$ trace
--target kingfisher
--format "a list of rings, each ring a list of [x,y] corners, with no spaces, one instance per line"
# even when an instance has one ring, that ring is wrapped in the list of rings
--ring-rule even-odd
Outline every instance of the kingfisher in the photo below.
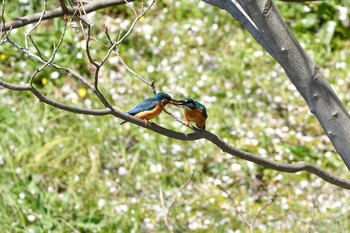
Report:
[[[196,125],[201,131],[205,130],[206,126],[205,127],[205,122],[208,117],[207,112],[205,106],[200,103],[197,101],[190,98],[184,98],[180,101],[179,101],[184,108],[184,113],[187,120],[187,122],[186,126],[190,126],[189,125],[191,121],[196,123]]]
[[[151,98],[147,98],[143,100],[136,105],[130,110],[126,113],[126,114],[134,116],[144,120],[145,121],[145,125],[149,125],[149,120],[154,118],[158,116],[162,111],[167,104],[170,103],[176,105],[177,105],[170,95],[169,95],[165,93],[157,93]],[[124,121],[120,124],[122,124],[126,123],[126,121]]]

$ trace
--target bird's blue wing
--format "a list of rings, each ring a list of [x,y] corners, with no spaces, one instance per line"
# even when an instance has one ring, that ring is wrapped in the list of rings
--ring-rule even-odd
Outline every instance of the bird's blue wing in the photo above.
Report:
[[[146,98],[135,106],[130,110],[126,113],[130,115],[135,115],[141,112],[146,111],[152,110],[159,102],[159,101],[153,98]]]
[[[201,109],[204,117],[207,118],[208,118],[207,112],[205,106],[196,101],[194,101],[196,105],[196,109],[197,108]]]

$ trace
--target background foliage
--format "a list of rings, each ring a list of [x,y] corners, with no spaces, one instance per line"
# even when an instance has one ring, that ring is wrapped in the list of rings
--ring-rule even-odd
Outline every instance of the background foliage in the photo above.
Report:
[[[119,125],[121,121],[110,116],[100,117],[76,115],[58,110],[40,103],[30,94],[0,89],[0,129],[1,135],[0,156],[0,228],[2,232],[166,232],[170,231],[221,232],[246,232],[257,213],[277,193],[277,198],[260,213],[254,226],[256,232],[290,231],[303,233],[307,229],[313,232],[346,231],[349,227],[349,192],[332,186],[309,174],[282,174],[227,155],[205,141],[187,142],[172,140],[129,124]],[[197,1],[189,0],[184,1],[160,0],[140,21],[131,35],[118,49],[127,64],[144,78],[155,81],[157,88],[177,98],[191,96],[206,105],[209,114],[208,129],[239,148],[282,162],[308,161],[345,178],[350,178],[347,170],[303,100],[287,78],[283,71],[240,25],[225,12]],[[349,75],[350,56],[348,0],[330,2],[308,3],[276,3],[289,26],[308,53],[323,70],[326,77],[335,89],[346,108],[350,110]],[[116,57],[112,55],[101,74],[101,86],[104,93],[115,107],[126,111],[141,99],[152,95],[152,90],[127,72]],[[67,75],[48,67],[35,78],[35,85],[51,98],[74,105],[89,108],[102,108],[93,94]],[[70,27],[55,62],[76,70],[92,81],[93,74],[84,50],[85,44],[81,30]],[[28,58],[8,44],[1,44],[0,49],[0,76],[8,82],[26,83],[39,64]],[[132,11],[124,5],[90,14],[95,37],[107,44],[107,39],[101,31],[103,24],[107,24],[115,40],[121,30],[126,30],[134,18]],[[42,22],[32,35],[43,56],[49,57],[60,36],[63,24],[62,18]],[[21,5],[7,1],[6,20],[40,11],[42,1],[21,1]],[[155,122],[163,126],[185,132],[191,131],[163,113]],[[107,48],[98,43],[92,43],[92,55],[97,59],[103,58]],[[12,30],[11,38],[23,45],[24,33],[29,27]],[[169,110],[181,117],[181,110],[170,106]],[[55,3],[49,2],[48,8],[53,8]],[[135,7],[141,7],[141,3],[135,3]]]

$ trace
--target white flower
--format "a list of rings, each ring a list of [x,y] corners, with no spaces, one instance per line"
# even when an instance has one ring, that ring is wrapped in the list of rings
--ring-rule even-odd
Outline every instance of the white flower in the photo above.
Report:
[[[105,204],[105,200],[103,199],[99,199],[98,202],[98,208],[101,209]]]
[[[36,218],[35,216],[31,214],[32,215],[28,215],[27,218],[29,222],[33,222],[37,219]]]
[[[25,199],[26,195],[22,192],[19,194],[19,198],[24,199]]]
[[[119,176],[123,176],[123,177],[128,175],[128,170],[124,167],[122,166],[118,168],[118,174]]]

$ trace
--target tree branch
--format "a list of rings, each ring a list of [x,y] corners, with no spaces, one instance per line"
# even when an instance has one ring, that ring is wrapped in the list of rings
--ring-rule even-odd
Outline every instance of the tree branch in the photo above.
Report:
[[[215,135],[207,131],[200,132],[197,128],[194,133],[186,134],[167,129],[163,127],[153,124],[145,125],[143,120],[126,114],[113,107],[109,103],[105,105],[106,109],[92,110],[79,108],[67,105],[56,101],[49,98],[44,95],[30,83],[25,85],[17,85],[6,82],[0,79],[0,86],[8,89],[20,91],[30,91],[42,102],[57,108],[70,112],[81,114],[101,116],[107,115],[111,115],[127,121],[167,137],[184,141],[192,141],[201,139],[205,139],[209,141],[225,152],[237,157],[278,171],[290,173],[305,171],[316,175],[327,182],[346,189],[350,189],[350,181],[334,175],[317,167],[312,164],[304,162],[299,162],[291,164],[286,164],[273,161],[238,149],[228,144],[222,139]],[[22,47],[10,39],[6,36],[3,42],[8,42],[25,54],[43,64],[46,66],[50,66],[60,70],[66,72],[83,83],[97,95],[100,92],[96,92],[95,86],[88,82],[84,77],[70,69],[52,63],[56,49],[49,62],[34,54],[28,50]],[[140,15],[136,17],[134,22],[126,34],[114,44],[121,43],[130,33],[135,24],[138,20]],[[109,53],[116,48],[112,46],[104,59],[107,59]],[[88,12],[92,9],[86,7],[91,4],[85,5],[85,11]],[[99,3],[113,2],[117,1],[99,1]],[[319,77],[316,69],[314,79]],[[104,99],[103,95],[100,100],[102,103]],[[250,24],[252,27],[254,23],[258,25],[256,22]],[[48,14],[44,14],[43,18]],[[179,121],[184,125],[184,122]],[[95,79],[97,76],[95,72]]]
[[[237,11],[246,13],[253,22],[257,29],[261,37],[252,34],[254,37],[271,55],[284,69],[288,77],[295,86],[307,103],[311,111],[317,118],[322,127],[349,170],[350,170],[350,116],[333,90],[322,74],[317,65],[310,59],[289,29],[272,0],[261,1],[239,0],[202,0],[212,5],[217,6],[227,11],[244,25],[251,34],[252,32],[246,25],[246,19],[237,16]]]
[[[263,211],[276,200],[277,196],[277,190],[272,197],[259,209],[251,223],[251,227],[250,228],[251,232],[253,232],[254,226],[258,218]]]
[[[0,30],[4,30],[2,31],[8,30],[11,28],[18,28],[36,22],[41,18],[42,12],[39,12],[32,15],[25,16],[23,17],[17,18],[9,22],[5,23],[5,28],[2,24]],[[89,3],[83,6],[86,13],[88,13],[101,9],[107,8],[107,7],[120,5],[126,3],[125,0],[101,0],[97,1],[92,1]],[[79,11],[79,7],[64,7],[60,6],[60,7],[50,10],[46,11],[44,16],[43,14],[42,19],[43,20],[51,19],[53,18],[62,17],[64,14],[69,15],[73,15],[76,13],[75,12]],[[135,0],[129,0],[130,2]]]
[[[277,196],[277,190],[274,194],[262,207],[258,210],[253,219],[254,220],[249,221],[238,208],[237,204],[234,198],[231,193],[230,193],[222,187],[219,184],[217,187],[226,194],[229,199],[231,200],[232,204],[233,207],[236,213],[236,215],[240,217],[242,222],[246,224],[249,228],[251,233],[255,232],[254,231],[254,226],[258,218],[264,210],[276,200]]]
[[[264,48],[274,59],[278,59],[277,58],[272,50],[263,38],[260,32],[255,24],[246,13],[242,8],[239,3],[235,0],[201,0],[209,4],[220,8],[227,11],[229,13],[244,26],[247,30]]]
[[[57,108],[67,111],[80,114],[101,116],[106,115],[112,115],[121,119],[126,120],[134,124],[170,138],[171,138],[183,141],[192,141],[202,139],[206,139],[225,152],[237,157],[263,166],[278,171],[289,173],[294,173],[304,171],[311,173],[334,185],[350,190],[350,180],[347,180],[332,174],[312,164],[305,162],[300,162],[289,164],[280,163],[241,150],[228,144],[222,139],[208,131],[203,131],[197,130],[193,133],[186,134],[167,129],[161,126],[154,124],[145,125],[143,120],[126,114],[114,108],[113,111],[111,109],[91,110],[83,109],[70,106],[51,100],[29,85],[14,85],[6,82],[0,79],[0,86],[13,90],[22,91],[31,91],[40,101]]]

